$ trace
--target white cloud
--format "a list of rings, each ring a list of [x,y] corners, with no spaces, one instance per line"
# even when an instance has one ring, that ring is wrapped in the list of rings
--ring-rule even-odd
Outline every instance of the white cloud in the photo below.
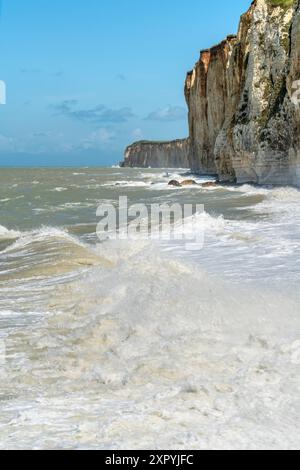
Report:
[[[13,138],[5,136],[1,134],[0,135],[0,151],[7,152],[14,151],[15,149],[15,143]]]
[[[163,108],[161,108],[157,110],[150,113],[145,119],[148,120],[153,121],[172,122],[182,120],[187,118],[187,111],[185,108],[178,106],[170,106],[170,105]]]
[[[19,153],[42,154],[48,154],[67,153],[90,150],[100,150],[112,145],[115,141],[116,134],[108,128],[104,127],[94,131],[85,137],[83,136],[76,136],[67,138],[62,132],[46,131],[37,131],[27,135],[17,138],[10,137],[0,134],[0,153]]]
[[[57,133],[49,131],[43,131],[39,132],[35,132],[25,136],[21,136],[17,138],[0,135],[0,152],[3,153],[5,152],[10,153],[23,153],[40,154],[60,152],[66,152],[66,145],[64,141],[64,135],[61,133]]]
[[[55,111],[57,115],[61,115],[83,122],[91,124],[95,124],[108,123],[113,124],[126,123],[130,119],[134,117],[133,110],[129,107],[124,107],[119,109],[115,109],[109,108],[102,104],[99,105],[90,109],[77,109],[78,104],[79,104],[77,100],[71,99],[73,100],[65,100],[58,104],[52,106]]]
[[[133,130],[132,135],[133,139],[138,140],[144,139],[143,138],[143,133],[141,129],[139,128]]]
[[[115,134],[110,130],[106,128],[101,128],[93,132],[86,138],[81,142],[80,147],[87,150],[88,149],[94,149],[109,144],[114,140]]]

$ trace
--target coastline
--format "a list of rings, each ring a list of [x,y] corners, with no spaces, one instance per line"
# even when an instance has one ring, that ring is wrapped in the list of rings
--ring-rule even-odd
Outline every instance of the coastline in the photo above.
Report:
[[[254,0],[246,13],[241,16],[237,35],[231,35],[214,47],[201,51],[199,60],[192,71],[188,72],[184,92],[188,108],[189,136],[178,153],[178,141],[170,142],[138,142],[126,148],[124,166],[151,167],[161,167],[166,159],[170,166],[178,167],[177,161],[182,159],[188,162],[188,166],[193,172],[203,176],[217,174],[219,182],[285,185],[300,187],[300,105],[299,94],[300,72],[300,4],[298,0],[282,4],[269,0]]]
[[[299,373],[299,262],[300,192],[292,188],[264,188],[251,185],[235,186],[169,188],[169,178],[186,178],[185,171],[174,170],[167,178],[165,170],[125,169],[86,169],[14,170],[1,176],[0,197],[7,218],[2,217],[0,235],[6,239],[0,250],[0,344],[5,346],[6,360],[0,367],[1,380],[0,435],[1,448],[74,449],[141,448],[212,449],[234,449],[299,448]],[[128,193],[130,203],[204,203],[205,211],[197,216],[195,226],[187,224],[185,230],[205,231],[204,246],[196,252],[187,252],[184,240],[109,240],[100,243],[96,236],[96,209],[101,200],[118,204],[118,197]]]

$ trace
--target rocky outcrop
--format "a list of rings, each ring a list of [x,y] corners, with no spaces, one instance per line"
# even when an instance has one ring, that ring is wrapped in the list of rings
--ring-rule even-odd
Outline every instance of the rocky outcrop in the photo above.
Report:
[[[221,181],[285,184],[299,184],[300,178],[300,107],[295,96],[297,82],[300,78],[300,2],[296,0],[255,0],[246,14],[242,16],[237,36],[230,36],[220,44],[208,50],[202,51],[199,61],[192,72],[188,73],[185,88],[185,94],[189,110],[190,146],[190,165],[193,170],[202,174],[210,174],[217,173]]]
[[[183,139],[167,142],[159,142],[143,141],[132,144],[125,150],[125,160],[121,164],[122,167],[158,168],[189,168],[189,139]]]

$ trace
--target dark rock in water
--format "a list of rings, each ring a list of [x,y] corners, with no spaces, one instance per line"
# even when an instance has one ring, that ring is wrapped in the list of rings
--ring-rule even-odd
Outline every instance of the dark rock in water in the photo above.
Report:
[[[180,181],[179,183],[177,180],[171,180],[168,184],[169,186],[180,187],[181,187]]]
[[[172,180],[167,184],[170,186],[178,187],[187,186],[193,186],[198,185],[196,181],[194,180],[185,180],[181,182],[180,182],[176,180]]]
[[[182,186],[197,185],[197,182],[194,180],[186,180],[182,182],[181,183]]]
[[[207,182],[202,184],[202,187],[205,188],[215,187],[218,185],[216,184],[218,183],[214,182],[210,181],[212,182]]]

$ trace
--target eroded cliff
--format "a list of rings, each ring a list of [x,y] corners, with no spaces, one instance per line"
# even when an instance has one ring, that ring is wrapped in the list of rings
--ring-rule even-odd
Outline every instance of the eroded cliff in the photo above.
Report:
[[[203,174],[217,172],[221,181],[285,184],[300,184],[300,107],[295,99],[295,82],[300,79],[300,2],[296,0],[255,0],[246,14],[242,16],[237,36],[230,36],[220,44],[208,50],[202,51],[199,61],[192,72],[188,73],[185,88],[185,94],[189,110],[190,146],[190,165],[193,170]]]
[[[159,142],[143,141],[137,142],[126,148],[125,155],[125,160],[121,164],[122,167],[163,168],[189,168],[189,139],[183,139],[167,142]]]
[[[189,111],[189,139],[170,142],[139,142],[127,147],[123,166],[138,167],[188,167],[201,174],[217,174],[220,182],[244,182],[300,185],[300,0],[254,0],[249,9],[241,18],[237,36],[229,36],[220,44],[201,52],[200,58],[195,67],[187,76],[185,86],[185,95]]]

